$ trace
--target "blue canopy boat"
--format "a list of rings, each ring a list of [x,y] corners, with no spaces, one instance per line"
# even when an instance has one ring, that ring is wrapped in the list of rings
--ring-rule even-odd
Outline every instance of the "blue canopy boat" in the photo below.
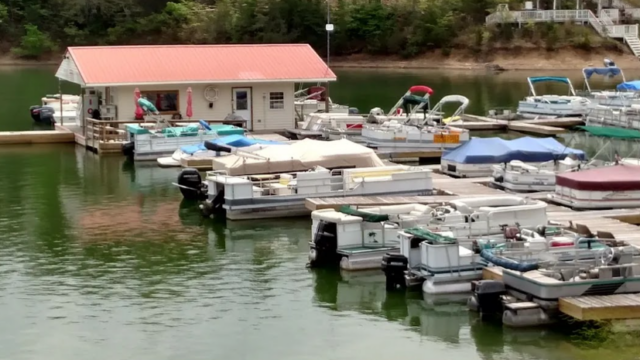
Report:
[[[476,177],[491,176],[494,170],[492,165],[508,163],[515,160],[527,163],[541,163],[561,160],[570,155],[575,157],[579,160],[586,160],[584,151],[566,147],[553,138],[541,138],[523,137],[515,140],[506,140],[499,138],[473,138],[466,143],[450,151],[445,152],[441,159],[441,172],[462,177]]]
[[[623,72],[620,68],[613,66],[608,67],[589,67],[582,70],[585,81],[586,92],[585,96],[589,98],[591,102],[601,106],[612,107],[627,107],[637,101],[637,95],[633,92],[640,90],[640,82],[636,81],[627,82]],[[605,77],[605,79],[610,80],[616,77],[620,76],[623,82],[614,89],[610,90],[594,90],[589,82],[593,75],[599,75]]]

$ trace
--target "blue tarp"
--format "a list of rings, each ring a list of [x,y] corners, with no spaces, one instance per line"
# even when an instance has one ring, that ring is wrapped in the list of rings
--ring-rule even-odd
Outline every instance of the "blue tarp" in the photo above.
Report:
[[[569,83],[569,79],[565,77],[564,77],[542,76],[540,77],[529,77],[529,81],[530,79],[531,83],[546,82],[558,82]]]
[[[603,67],[601,68],[585,68],[584,67],[583,72],[586,78],[588,79],[594,74],[605,76],[609,75],[612,76],[616,76],[621,74],[621,69],[617,67]]]
[[[250,138],[240,135],[231,135],[223,137],[217,139],[209,140],[209,142],[219,145],[222,145],[239,148],[250,146],[258,144],[271,145],[281,145],[281,142],[272,141]],[[198,151],[207,151],[203,143],[195,145],[186,145],[181,147],[180,150],[185,153],[191,155]]]
[[[447,152],[442,156],[442,160],[458,163],[476,164],[491,163],[502,163],[514,160],[519,160],[525,162],[542,162],[554,160],[560,160],[572,153],[582,160],[586,159],[586,155],[583,151],[566,147],[553,138],[541,138],[523,137],[515,140],[505,140],[498,138],[474,138],[460,146],[452,150]]]
[[[622,84],[617,85],[617,90],[625,90],[636,91],[640,91],[640,80],[633,80],[635,81],[631,81],[620,83]]]

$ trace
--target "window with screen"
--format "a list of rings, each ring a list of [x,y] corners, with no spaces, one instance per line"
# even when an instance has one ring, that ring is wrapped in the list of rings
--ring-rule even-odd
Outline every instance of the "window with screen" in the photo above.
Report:
[[[141,96],[151,102],[157,108],[160,113],[176,113],[180,111],[179,96],[179,91],[175,90],[169,91],[141,91]]]
[[[282,92],[270,92],[269,95],[269,108],[273,110],[282,109],[284,109],[284,93]]]

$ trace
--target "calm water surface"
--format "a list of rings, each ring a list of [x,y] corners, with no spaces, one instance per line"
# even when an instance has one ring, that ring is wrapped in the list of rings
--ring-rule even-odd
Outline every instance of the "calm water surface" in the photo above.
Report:
[[[178,171],[127,163],[120,157],[99,157],[70,145],[0,147],[0,314],[0,359],[48,359],[52,360],[117,359],[346,359],[432,358],[437,359],[598,359],[615,354],[617,359],[632,359],[640,348],[631,346],[628,356],[610,349],[588,350],[577,347],[569,335],[552,329],[518,331],[480,322],[464,307],[464,298],[424,299],[418,294],[387,294],[379,271],[354,274],[305,270],[310,229],[309,219],[224,224],[203,220],[191,204],[183,204],[177,190],[170,185]],[[396,101],[409,86],[424,82],[441,94],[460,93],[469,97],[476,113],[491,107],[510,105],[526,93],[522,75],[447,75],[431,72],[357,72],[339,72],[341,82],[331,92],[335,100],[365,109]],[[45,93],[57,92],[51,69],[0,69],[0,130],[22,130],[32,128],[26,109]]]

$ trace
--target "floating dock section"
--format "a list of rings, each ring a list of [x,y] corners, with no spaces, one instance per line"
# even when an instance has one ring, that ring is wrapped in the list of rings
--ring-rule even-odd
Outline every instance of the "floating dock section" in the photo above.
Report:
[[[462,118],[464,122],[460,124],[453,124],[452,126],[463,129],[472,130],[509,130],[540,135],[548,135],[552,136],[567,132],[566,128],[570,128],[576,126],[585,124],[581,118],[562,118],[548,119],[526,120],[511,120],[511,121],[495,119],[487,117],[468,114],[463,114]]]
[[[579,320],[603,320],[626,319],[640,319],[640,294],[617,294],[615,295],[593,296],[572,297],[559,299],[559,310],[562,312]]]
[[[74,143],[74,133],[69,131],[59,130],[48,130],[43,131],[18,131],[0,132],[0,145],[31,144],[63,143]]]

